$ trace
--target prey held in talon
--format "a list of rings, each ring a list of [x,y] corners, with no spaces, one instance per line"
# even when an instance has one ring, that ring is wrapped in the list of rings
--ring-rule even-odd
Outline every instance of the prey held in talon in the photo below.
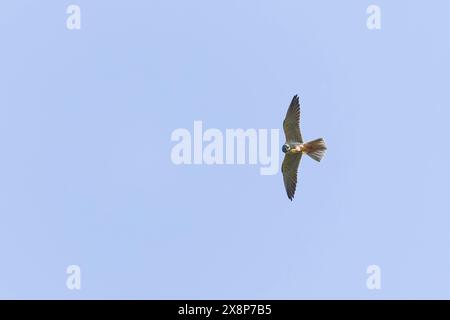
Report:
[[[321,138],[305,143],[304,144],[300,129],[300,109],[299,98],[296,94],[292,100],[288,109],[283,125],[286,141],[282,147],[282,150],[285,155],[282,165],[282,169],[283,179],[288,198],[292,201],[294,197],[296,189],[298,168],[303,154],[306,154],[316,161],[320,162],[324,155],[327,148],[323,139]]]

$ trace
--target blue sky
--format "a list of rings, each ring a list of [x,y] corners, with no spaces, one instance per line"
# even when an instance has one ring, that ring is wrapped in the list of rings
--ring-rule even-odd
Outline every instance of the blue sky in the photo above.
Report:
[[[2,2],[0,13],[0,149],[0,298],[139,298],[255,298],[293,299],[310,298],[450,298],[450,215],[450,152],[448,148],[450,49],[447,18],[450,6],[446,1],[208,1],[17,1]],[[178,128],[193,130],[193,121],[202,120],[205,128],[280,128],[292,95],[299,94],[302,107],[302,128],[304,139],[326,138],[329,151],[320,165],[307,157],[301,163],[296,198],[292,203],[286,198],[281,175],[260,176],[258,166],[175,166],[171,161],[171,133]],[[78,264],[82,273],[82,290],[66,289],[66,267]],[[81,30],[66,29],[66,8],[73,3],[81,7]],[[381,7],[381,30],[366,29],[366,8],[373,3]],[[382,290],[366,289],[366,267],[374,264],[380,266]]]

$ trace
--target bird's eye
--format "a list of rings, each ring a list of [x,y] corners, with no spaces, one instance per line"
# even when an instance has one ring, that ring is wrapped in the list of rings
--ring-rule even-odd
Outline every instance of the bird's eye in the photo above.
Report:
[[[289,151],[289,145],[285,144],[284,146],[283,144],[282,151],[285,153]]]

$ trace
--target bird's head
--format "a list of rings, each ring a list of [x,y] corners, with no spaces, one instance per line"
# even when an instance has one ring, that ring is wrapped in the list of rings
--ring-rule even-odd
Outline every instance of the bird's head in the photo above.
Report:
[[[282,150],[284,154],[285,153],[289,152],[291,148],[288,144],[285,144],[282,146]]]

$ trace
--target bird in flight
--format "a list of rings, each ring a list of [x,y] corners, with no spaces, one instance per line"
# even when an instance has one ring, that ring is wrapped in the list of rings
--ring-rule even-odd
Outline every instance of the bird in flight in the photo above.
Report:
[[[297,171],[303,154],[306,154],[316,161],[320,162],[325,153],[326,147],[324,140],[321,138],[308,142],[304,143],[302,137],[299,124],[300,120],[300,110],[299,99],[297,95],[295,95],[292,100],[288,109],[283,125],[286,141],[282,147],[282,150],[285,155],[282,165],[282,171],[284,183],[288,198],[292,201],[296,190],[297,180]]]

